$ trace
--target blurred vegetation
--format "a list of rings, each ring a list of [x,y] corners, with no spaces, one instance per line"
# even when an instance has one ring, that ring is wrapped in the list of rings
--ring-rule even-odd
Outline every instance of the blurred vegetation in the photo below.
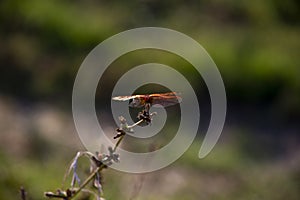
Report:
[[[113,35],[131,28],[147,26],[159,26],[173,29],[185,33],[199,42],[209,53],[219,68],[225,83],[228,100],[228,118],[226,130],[221,139],[226,140],[223,144],[217,146],[210,156],[201,161],[195,158],[200,144],[195,144],[185,155],[171,167],[154,174],[147,175],[144,188],[141,192],[142,199],[293,199],[299,199],[300,172],[298,151],[300,106],[300,72],[299,63],[300,41],[300,1],[294,0],[255,0],[251,1],[241,0],[188,0],[184,1],[174,0],[161,1],[157,0],[108,1],[102,0],[51,0],[47,1],[31,0],[1,0],[0,5],[0,97],[10,101],[0,106],[0,123],[2,142],[0,149],[0,199],[18,199],[18,188],[24,184],[31,199],[41,199],[42,192],[59,187],[68,162],[80,147],[66,141],[74,132],[67,130],[71,135],[66,136],[57,134],[50,140],[39,135],[44,131],[51,136],[52,127],[42,130],[35,127],[43,115],[38,115],[42,109],[38,105],[42,102],[52,108],[65,108],[69,116],[71,111],[71,96],[73,84],[78,69],[87,54],[100,42]],[[135,184],[131,177],[114,171],[107,170],[104,189],[107,199],[120,199],[130,193]],[[143,54],[138,52],[119,59],[115,65],[133,66],[137,63],[155,60],[173,65],[179,64],[189,65],[166,53],[150,53],[150,57],[145,58],[147,51]],[[18,139],[18,132],[30,132],[30,136]],[[107,86],[112,88],[111,82],[117,77],[107,76]],[[64,125],[69,124],[55,115],[50,120],[58,118]],[[176,188],[168,179],[183,187]],[[24,142],[27,149],[18,149]],[[187,75],[193,77],[193,72],[186,71]],[[15,131],[6,131],[10,125]],[[4,111],[8,104],[11,111]],[[198,90],[204,92],[200,83]],[[189,177],[182,180],[179,175]],[[57,132],[66,130],[62,127]]]
[[[284,113],[300,112],[298,104],[300,100],[300,85],[298,61],[300,46],[299,36],[300,14],[299,2],[295,0],[283,1],[276,0],[256,1],[225,1],[221,0],[205,1],[163,1],[151,0],[129,1],[70,1],[62,1],[52,0],[47,2],[35,0],[24,1],[14,0],[1,1],[1,29],[0,36],[1,48],[1,93],[19,96],[23,98],[32,100],[37,99],[57,99],[61,101],[70,100],[73,80],[80,65],[87,53],[100,42],[112,35],[130,28],[145,26],[161,26],[181,31],[193,37],[205,47],[215,61],[223,76],[229,95],[229,99],[245,102],[272,102]]]

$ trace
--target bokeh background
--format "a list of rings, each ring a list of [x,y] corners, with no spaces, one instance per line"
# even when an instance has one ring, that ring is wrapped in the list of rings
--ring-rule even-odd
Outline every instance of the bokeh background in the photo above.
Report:
[[[205,159],[199,160],[197,156],[205,128],[205,116],[203,126],[199,132],[199,138],[181,158],[170,166],[162,170],[144,175],[135,175],[122,173],[109,169],[104,172],[104,195],[106,199],[231,199],[283,199],[298,200],[300,196],[300,72],[299,63],[300,41],[300,2],[295,0],[238,1],[234,0],[189,1],[169,0],[161,1],[153,0],[116,1],[92,0],[51,0],[47,1],[31,0],[1,0],[0,5],[0,187],[0,199],[20,199],[19,188],[24,185],[30,199],[43,199],[43,192],[61,187],[63,176],[71,160],[78,150],[84,150],[74,127],[71,109],[72,86],[78,69],[87,54],[99,43],[112,35],[128,29],[146,26],[157,26],[169,28],[185,33],[199,42],[209,53],[217,65],[223,77],[228,99],[228,110],[225,128],[218,143],[214,149]],[[145,51],[141,54],[124,56],[118,62],[121,67],[156,60],[172,65],[178,63],[174,57],[166,54]],[[108,109],[110,105],[98,94],[97,105]],[[209,116],[209,101],[201,100],[204,112]],[[207,96],[203,84],[199,84],[198,97]],[[109,80],[114,80],[117,75],[111,74],[106,81],[108,88],[112,86]]]

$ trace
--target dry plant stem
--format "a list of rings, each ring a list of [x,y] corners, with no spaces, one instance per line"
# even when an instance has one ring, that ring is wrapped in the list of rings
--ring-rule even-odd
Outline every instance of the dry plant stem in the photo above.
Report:
[[[115,152],[117,148],[123,139],[125,135],[122,135],[117,142],[113,150]]]
[[[85,179],[85,181],[77,188],[73,188],[70,193],[66,192],[66,194],[60,193],[62,194],[45,193],[46,196],[50,198],[61,198],[66,200],[70,200],[77,196],[80,192],[85,190],[85,187],[94,179],[97,174],[97,173],[101,172],[102,169],[107,167],[108,166],[102,163]],[[114,152],[118,149],[117,148],[121,143],[124,137],[128,131],[141,123],[145,121],[145,119],[140,119],[139,121],[129,126],[130,125],[126,125],[124,128],[124,130],[121,129],[121,130],[124,134],[121,135],[115,145],[113,149],[113,153]],[[149,112],[149,108],[151,107],[146,107],[146,112]],[[157,114],[155,113],[151,113],[150,116]],[[70,190],[66,190],[68,191],[70,192]]]
[[[120,137],[115,146],[113,150],[115,152],[118,146],[119,146],[125,135],[124,135],[120,136]],[[126,127],[129,129],[133,128],[138,125],[144,121],[142,118],[141,120],[140,120],[134,124],[130,126]]]
[[[127,127],[128,129],[133,128],[138,125],[144,121],[144,119],[142,119],[132,125]]]
[[[73,194],[71,198],[70,196],[70,199],[74,198],[78,193],[82,191],[89,182],[93,179],[96,174],[102,170],[105,166],[106,165],[101,165],[101,166],[96,168],[92,174],[90,174],[90,175],[82,184]]]
[[[78,193],[82,191],[91,180],[93,180],[94,176],[99,172],[105,167],[105,165],[101,165],[101,166],[96,168],[90,176],[84,181],[78,189],[78,190],[75,191],[70,199],[74,198]],[[125,135],[122,135],[118,140],[113,149],[115,152],[118,146],[119,146]],[[134,124],[130,126],[128,126],[128,128],[132,128],[138,125],[144,121],[145,120],[140,120]]]

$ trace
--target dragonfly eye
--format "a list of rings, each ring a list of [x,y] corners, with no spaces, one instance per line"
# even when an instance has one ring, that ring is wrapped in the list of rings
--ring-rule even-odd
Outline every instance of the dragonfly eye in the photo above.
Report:
[[[133,99],[130,99],[129,102],[129,106],[132,106],[133,102]]]

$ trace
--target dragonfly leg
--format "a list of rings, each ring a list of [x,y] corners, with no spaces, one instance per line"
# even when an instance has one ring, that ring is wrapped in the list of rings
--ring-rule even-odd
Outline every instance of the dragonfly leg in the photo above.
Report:
[[[146,105],[145,103],[144,109],[140,112],[139,113],[137,117],[139,120],[143,120],[148,124],[146,125],[151,124],[152,119],[151,118],[150,112],[149,111],[151,106],[148,102]]]

